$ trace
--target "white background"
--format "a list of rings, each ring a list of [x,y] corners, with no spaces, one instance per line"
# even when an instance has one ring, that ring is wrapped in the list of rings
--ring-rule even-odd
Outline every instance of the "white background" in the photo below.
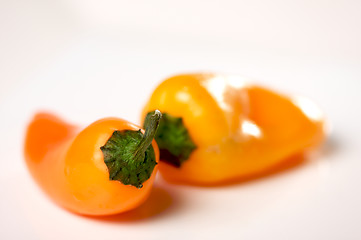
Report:
[[[193,0],[173,1],[60,0],[56,1],[34,0],[0,0],[0,197],[0,239],[186,239],[361,239],[361,162],[360,98],[361,82],[361,0],[295,0],[197,1]],[[169,185],[159,178],[149,201],[136,211],[115,217],[98,219],[80,217],[67,212],[54,205],[40,192],[25,168],[22,151],[25,127],[33,114],[40,109],[50,110],[71,121],[84,126],[104,116],[118,116],[138,123],[141,109],[152,91],[161,80],[173,74],[197,71],[208,71],[237,74],[249,77],[259,83],[281,91],[308,96],[320,105],[325,112],[333,129],[328,141],[316,156],[303,166],[272,176],[236,185],[220,188],[200,188]]]

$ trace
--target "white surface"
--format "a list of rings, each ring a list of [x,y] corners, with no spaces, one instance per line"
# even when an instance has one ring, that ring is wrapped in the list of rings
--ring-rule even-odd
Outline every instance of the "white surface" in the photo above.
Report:
[[[89,239],[220,239],[361,239],[361,187],[360,109],[361,71],[361,1],[264,1],[164,1],[76,1],[4,0],[0,2],[0,150],[1,156],[0,193],[0,239],[74,239],[78,237]],[[202,70],[245,75],[273,88],[310,97],[324,109],[334,129],[329,141],[319,155],[303,166],[272,176],[254,181],[222,188],[195,188],[170,185],[158,179],[155,190],[149,202],[137,211],[114,219],[96,219],[79,217],[64,211],[51,203],[39,190],[26,171],[22,155],[23,136],[26,124],[37,109],[48,109],[72,121],[84,125],[104,116],[117,116],[138,122],[141,108],[156,85],[168,75]],[[155,215],[152,204],[160,197],[166,199],[163,211]]]

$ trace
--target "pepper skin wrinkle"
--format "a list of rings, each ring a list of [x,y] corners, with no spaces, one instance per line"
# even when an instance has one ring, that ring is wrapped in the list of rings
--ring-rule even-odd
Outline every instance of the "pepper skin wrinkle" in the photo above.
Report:
[[[300,104],[299,98],[288,97],[259,86],[246,84],[246,80],[238,76],[211,74],[189,74],[171,77],[160,84],[152,94],[142,113],[142,120],[151,111],[158,109],[164,114],[181,120],[188,133],[181,137],[193,142],[194,146],[188,158],[173,164],[175,156],[169,157],[170,148],[164,149],[160,148],[161,155],[159,167],[162,177],[168,181],[175,183],[195,185],[215,185],[232,183],[256,176],[260,176],[293,156],[304,153],[320,145],[325,138],[324,123],[323,115],[311,101],[302,101],[308,104]],[[158,141],[159,136],[163,137],[160,141],[170,144],[173,140],[164,138],[171,133],[158,131],[155,139]],[[165,127],[160,122],[160,129],[171,129],[175,126]]]
[[[101,149],[112,136],[115,131],[131,131],[139,135],[143,136],[144,131],[139,132],[140,127],[119,118],[105,118],[97,121],[82,130],[75,126],[69,124],[49,113],[37,113],[28,126],[25,141],[25,160],[31,174],[42,189],[55,203],[73,212],[84,215],[112,215],[133,209],[143,203],[150,193],[157,169],[157,164],[159,157],[159,152],[156,142],[147,140],[149,144],[150,154],[146,155],[154,158],[146,161],[155,161],[146,172],[151,172],[150,177],[143,182],[136,178],[134,186],[124,184],[120,181],[110,179],[108,167],[104,161],[104,155]],[[130,142],[138,141],[130,138]],[[142,148],[146,149],[143,143]]]

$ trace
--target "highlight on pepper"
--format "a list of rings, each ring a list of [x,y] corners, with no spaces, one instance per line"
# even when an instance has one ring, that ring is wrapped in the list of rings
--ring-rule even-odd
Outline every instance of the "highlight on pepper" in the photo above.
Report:
[[[287,158],[304,153],[319,146],[325,138],[325,131],[323,114],[314,103],[305,98],[286,96],[260,86],[250,84],[244,79],[238,76],[200,73],[174,76],[161,83],[152,94],[142,113],[143,120],[155,109],[159,109],[164,116],[155,137],[160,150],[160,161],[159,168],[163,177],[170,182],[195,185],[212,185],[236,182],[243,179],[261,175],[276,166],[286,161]]]
[[[28,168],[38,184],[47,195],[57,204],[75,213],[87,215],[108,215],[120,213],[135,208],[144,202],[150,193],[157,169],[157,165],[159,158],[159,151],[156,143],[153,139],[158,127],[161,116],[160,111],[156,110],[148,116],[144,125],[145,131],[134,124],[119,118],[104,118],[93,123],[84,129],[77,127],[65,122],[56,116],[48,113],[37,113],[27,128],[25,143],[25,157]]]

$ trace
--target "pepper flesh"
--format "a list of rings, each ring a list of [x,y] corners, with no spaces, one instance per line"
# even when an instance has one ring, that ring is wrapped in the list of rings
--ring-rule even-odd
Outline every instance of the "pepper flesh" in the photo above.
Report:
[[[157,109],[174,117],[180,117],[196,147],[187,160],[178,168],[163,161],[161,154],[159,168],[163,177],[169,182],[199,185],[212,185],[229,183],[261,175],[283,162],[290,157],[304,152],[321,144],[325,136],[323,117],[318,108],[309,101],[302,98],[290,98],[258,86],[244,84],[245,80],[239,77],[213,74],[191,74],[171,77],[160,84],[153,93],[143,111],[142,120],[149,111]]]
[[[157,169],[157,165],[154,169],[153,173],[148,180],[143,183],[143,187],[139,189],[133,186],[125,185],[118,181],[109,181],[109,174],[102,152],[100,148],[105,144],[115,130],[132,130],[137,131],[141,128],[120,118],[106,118],[95,122],[87,127],[82,131],[78,128],[63,121],[54,115],[46,113],[39,113],[34,118],[28,127],[25,142],[25,157],[27,165],[32,175],[44,191],[55,202],[59,205],[78,214],[91,215],[108,215],[115,214],[135,208],[145,201],[149,194],[152,186]],[[152,143],[157,163],[159,158],[159,151],[154,139]]]

